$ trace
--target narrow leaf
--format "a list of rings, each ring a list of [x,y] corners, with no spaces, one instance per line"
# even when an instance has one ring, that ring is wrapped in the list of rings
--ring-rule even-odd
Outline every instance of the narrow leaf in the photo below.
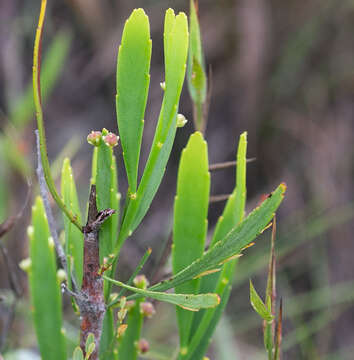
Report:
[[[67,273],[69,289],[71,289],[71,274],[73,270],[77,280],[77,283],[80,289],[83,275],[83,233],[64,215],[63,215],[65,235],[65,250],[67,258],[68,270],[68,275]],[[78,216],[78,220],[81,224],[81,214],[77,194],[76,187],[69,158],[65,158],[63,164],[61,178],[61,192],[64,203],[68,209]],[[73,263],[73,269],[71,266]]]
[[[40,197],[36,197],[35,205],[32,208],[32,226],[28,232],[30,239],[30,248],[31,268],[29,276],[30,289],[34,323],[41,355],[42,358],[48,360],[63,360],[67,359],[65,342],[62,330],[62,304],[60,288],[57,278],[56,271],[56,260],[53,242],[50,237],[49,228],[45,214],[43,203]]]
[[[131,195],[121,228],[118,243],[115,250],[115,254],[117,255],[121,246],[125,240],[136,228],[144,217],[161,182],[172,147],[176,131],[176,119],[180,95],[185,74],[185,68],[188,46],[188,28],[185,14],[181,13],[175,17],[172,10],[167,10],[165,20],[165,31],[164,35],[165,49],[165,64],[166,88],[155,135],[149,156],[137,193]]]
[[[118,125],[123,149],[123,156],[127,173],[130,193],[135,193],[137,186],[138,165],[143,131],[144,120],[144,116],[147,99],[150,77],[149,73],[150,69],[151,45],[149,21],[143,9],[135,9],[125,24],[123,32],[121,44],[119,48],[117,66],[117,91],[116,100]]]
[[[267,307],[259,296],[254,287],[251,280],[250,281],[250,301],[252,306],[257,313],[265,320],[269,322],[273,320],[273,316]]]
[[[207,216],[209,199],[210,183],[210,175],[208,171],[208,162],[207,145],[201,133],[197,132],[191,136],[185,149],[183,150],[179,167],[177,183],[177,193],[175,198],[174,213],[173,239],[172,262],[173,273],[176,274],[197,259],[203,255],[207,230]],[[187,346],[188,341],[194,314],[178,307],[176,310],[180,336],[180,347]],[[176,293],[182,293],[195,294],[198,292],[200,279],[196,279],[178,286],[175,289]]]
[[[136,288],[125,284],[119,281],[103,276],[103,278],[109,281],[118,286],[125,288],[130,291],[134,292],[145,297],[149,297],[157,300],[167,302],[181,307],[193,311],[197,311],[202,308],[214,307],[218,305],[220,300],[216,294],[202,294],[198,295],[166,293],[147,290]]]
[[[136,360],[138,356],[138,350],[136,346],[136,343],[140,338],[141,331],[143,323],[143,317],[140,311],[140,304],[144,299],[138,299],[133,307],[129,311],[127,319],[127,328],[123,335],[119,345],[118,352],[119,359],[130,360]]]
[[[268,224],[273,217],[276,210],[279,206],[283,199],[286,186],[282,182],[278,187],[263,203],[249,214],[247,218],[231,231],[223,240],[219,241],[212,247],[200,258],[171,278],[155,285],[150,288],[150,290],[163,291],[169,289],[192,279],[201,273],[213,269],[218,268],[223,261],[234,255],[238,254],[260,234]]]

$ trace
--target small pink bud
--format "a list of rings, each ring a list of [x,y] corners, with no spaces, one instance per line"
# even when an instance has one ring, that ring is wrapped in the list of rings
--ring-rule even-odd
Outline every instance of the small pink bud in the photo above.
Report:
[[[139,275],[135,277],[133,281],[134,285],[138,288],[146,290],[145,289],[149,286],[149,282],[145,275]]]
[[[140,312],[142,315],[147,317],[150,318],[156,313],[155,309],[152,303],[148,302],[144,302],[140,303]]]
[[[103,139],[107,146],[113,147],[117,146],[119,138],[118,136],[113,133],[109,132],[107,135],[103,136]]]
[[[132,309],[135,305],[135,301],[133,300],[130,300],[126,301],[125,307],[128,311]]]
[[[99,131],[91,131],[91,132],[87,137],[87,139],[88,143],[94,146],[98,146],[100,142],[102,137],[102,133]]]
[[[142,339],[139,340],[137,344],[137,348],[140,353],[143,354],[149,351],[149,344],[147,340],[142,338]]]

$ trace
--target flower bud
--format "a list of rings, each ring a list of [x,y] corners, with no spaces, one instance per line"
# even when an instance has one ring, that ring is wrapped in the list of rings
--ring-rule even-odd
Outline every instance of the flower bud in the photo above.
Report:
[[[59,269],[57,272],[57,278],[59,282],[60,283],[61,283],[67,280],[67,276],[66,272],[62,269]]]
[[[143,339],[140,339],[136,345],[138,350],[141,354],[143,354],[149,351],[149,344],[147,340],[142,338]]]
[[[141,303],[140,304],[140,313],[145,317],[151,318],[156,312],[154,307],[152,303],[148,302],[143,302]]]
[[[109,132],[108,134],[102,137],[104,141],[107,146],[113,147],[117,146],[119,138],[116,134]]]
[[[144,290],[149,286],[149,282],[146,277],[145,275],[139,275],[134,278],[133,282],[136,287],[140,289],[144,289]]]
[[[130,300],[126,301],[125,307],[128,311],[130,310],[135,306],[136,302],[133,300]]]
[[[177,127],[184,127],[185,125],[188,121],[183,114],[177,114]]]
[[[100,143],[102,137],[102,133],[99,131],[91,131],[91,132],[87,137],[87,139],[88,143],[94,146],[98,146]]]
[[[23,259],[19,264],[19,267],[25,272],[29,272],[31,268],[32,262],[31,264],[31,259],[29,258],[25,258],[27,259]]]

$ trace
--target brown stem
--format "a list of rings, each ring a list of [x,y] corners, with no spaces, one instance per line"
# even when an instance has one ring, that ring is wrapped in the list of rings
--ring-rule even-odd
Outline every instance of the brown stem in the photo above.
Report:
[[[81,325],[80,346],[85,355],[85,345],[88,335],[92,333],[95,339],[95,350],[90,357],[90,360],[97,360],[99,351],[99,342],[101,337],[103,321],[106,310],[106,306],[104,301],[103,286],[103,280],[100,272],[99,251],[99,230],[104,221],[114,213],[114,210],[108,209],[98,212],[96,202],[96,186],[92,185],[90,194],[88,215],[87,224],[83,227],[84,239],[84,263],[83,268],[84,272],[79,304],[81,316]]]

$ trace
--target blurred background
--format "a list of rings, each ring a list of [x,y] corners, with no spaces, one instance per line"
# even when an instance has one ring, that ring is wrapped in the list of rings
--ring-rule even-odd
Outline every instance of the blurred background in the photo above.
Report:
[[[354,194],[354,0],[287,0],[199,0],[199,15],[206,63],[211,70],[211,100],[205,136],[208,142],[210,163],[234,160],[239,134],[248,130],[248,157],[256,158],[247,168],[248,210],[252,208],[281,181],[287,182],[288,191],[277,215],[277,291],[284,304],[283,359],[353,359],[354,317]],[[129,0],[67,0],[49,1],[43,42],[43,81],[44,106],[49,156],[53,165],[53,173],[59,176],[63,156],[71,156],[83,209],[87,197],[90,175],[91,148],[84,139],[91,130],[108,129],[117,133],[115,110],[115,72],[117,51],[125,20],[135,7],[143,7],[150,19],[153,48],[150,85],[140,166],[142,170],[148,155],[162,99],[160,83],[164,80],[162,42],[164,12],[170,6],[176,11],[189,11],[189,0]],[[28,190],[27,179],[33,179],[32,193],[36,192],[33,105],[31,94],[32,49],[40,1],[0,0],[0,222],[21,210]],[[265,359],[260,319],[250,306],[248,296],[248,279],[252,278],[258,291],[265,289],[270,239],[270,233],[266,232],[239,262],[231,299],[210,351],[210,359]],[[164,180],[147,216],[133,237],[126,243],[119,267],[120,279],[127,278],[148,246],[152,247],[153,255],[146,267],[146,274],[155,273],[171,229],[173,201],[180,153],[193,129],[191,100],[185,85],[179,109],[190,121],[179,130]],[[19,274],[24,293],[17,302],[15,314],[11,310],[16,297],[9,282],[6,258],[0,257],[0,284],[2,301],[0,305],[0,343],[5,359],[35,359],[36,340],[31,326],[25,273]],[[157,316],[146,323],[145,334],[155,349],[171,355],[177,342],[173,307],[160,305]],[[16,226],[1,240],[8,250],[8,256],[16,264],[28,254],[27,230],[31,206],[27,206]],[[212,195],[229,194],[234,187],[235,169],[212,172]],[[209,225],[212,230],[224,206],[224,202],[215,202],[209,207]],[[67,332],[73,334],[76,324],[70,303],[66,298]],[[122,170],[118,184],[123,195],[128,185]],[[117,147],[118,169],[123,169],[121,150]]]

